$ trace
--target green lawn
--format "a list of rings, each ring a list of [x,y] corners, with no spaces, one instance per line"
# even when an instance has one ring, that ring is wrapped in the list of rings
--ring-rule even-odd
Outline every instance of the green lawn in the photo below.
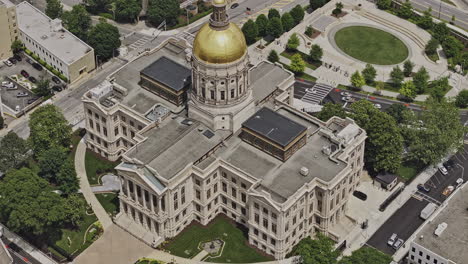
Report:
[[[364,62],[380,65],[390,65],[402,62],[408,57],[409,53],[408,49],[402,41],[393,35],[382,30],[370,27],[362,26],[350,26],[339,30],[335,36],[335,41],[338,47],[344,52],[352,57]]]
[[[135,264],[160,264],[164,263],[164,262],[151,259],[140,259],[142,260],[138,260]]]
[[[85,159],[85,164],[87,176],[89,181],[90,185],[100,185],[99,178],[103,173],[108,172],[112,172],[119,163],[118,161],[114,162],[109,161],[95,153],[89,150],[86,150]]]
[[[261,255],[255,250],[247,245],[248,241],[246,230],[242,230],[234,225],[231,221],[223,217],[216,217],[209,225],[204,227],[195,222],[190,226],[188,227],[164,247],[173,254],[182,257],[191,258],[201,251],[198,248],[199,243],[203,241],[209,241],[218,238],[222,239],[225,243],[221,257],[205,260],[211,262],[222,262],[245,263],[269,261],[272,260],[271,258]]]
[[[419,173],[421,172],[423,168],[422,167],[412,163],[407,162],[403,162],[400,167],[397,173],[400,177],[407,181],[412,179],[413,178]]]
[[[321,66],[321,62],[310,62],[308,58],[308,55],[304,53],[299,51],[293,52],[286,50],[280,54],[280,55],[289,59],[291,59],[292,56],[297,53],[301,55],[302,58],[305,62],[307,67],[313,70],[314,70]]]
[[[99,193],[94,195],[96,196],[96,197],[103,207],[108,214],[116,215],[119,211],[119,202],[118,195],[115,193]]]

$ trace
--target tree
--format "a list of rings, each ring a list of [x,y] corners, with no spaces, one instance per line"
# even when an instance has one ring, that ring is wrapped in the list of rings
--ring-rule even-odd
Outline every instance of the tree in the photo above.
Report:
[[[335,8],[332,12],[333,15],[337,16],[342,13],[343,5],[341,2],[339,2],[335,4]]]
[[[71,11],[65,11],[62,16],[62,20],[65,27],[73,34],[82,40],[86,41],[88,31],[91,26],[91,18],[89,14],[83,5],[74,5]]]
[[[376,84],[376,92],[377,94],[381,94],[381,91],[384,90],[385,86],[385,83],[380,81],[379,80]]]
[[[101,22],[93,27],[89,32],[88,41],[89,45],[93,47],[95,52],[96,56],[103,60],[107,60],[113,57],[115,50],[120,47],[121,44],[119,31],[115,26],[105,22]]]
[[[375,263],[384,264],[390,264],[392,261],[392,257],[373,248],[367,247],[361,247],[361,248],[357,250],[352,252],[351,256],[344,256],[339,262],[339,264],[377,264]]]
[[[147,14],[149,22],[156,26],[157,26],[164,21],[170,25],[175,25],[177,22],[177,18],[181,12],[179,1],[175,0],[150,0],[149,4],[149,8]]]
[[[297,51],[298,46],[300,45],[300,41],[296,33],[293,33],[288,40],[287,45],[287,49],[290,51]]]
[[[428,42],[425,47],[425,50],[426,54],[431,55],[432,55],[437,53],[437,49],[439,45],[439,41],[433,37],[428,41]]]
[[[402,18],[406,19],[410,18],[413,14],[412,11],[412,7],[411,3],[408,0],[404,3],[403,3],[399,10],[397,12],[398,16],[402,17]]]
[[[83,198],[76,194],[71,194],[65,199],[63,207],[65,213],[64,217],[65,217],[64,221],[74,226],[79,226],[83,219],[86,211],[86,202]]]
[[[277,17],[275,18],[280,18],[281,16],[278,10],[273,8],[271,8],[270,10],[269,8],[268,15],[268,19],[269,19],[272,20],[270,19]]]
[[[23,43],[19,40],[14,40],[11,45],[11,49],[14,54],[15,52],[15,54],[24,49]]]
[[[285,12],[281,18],[281,22],[283,27],[284,32],[286,32],[292,29],[295,25],[294,19],[293,18],[289,12]]]
[[[14,232],[31,235],[40,235],[46,233],[49,228],[59,225],[64,219],[63,201],[61,197],[52,191],[47,181],[37,176],[30,169],[22,168],[22,169],[9,171],[0,183],[0,219],[4,223]]]
[[[351,76],[350,80],[352,85],[357,88],[360,89],[366,84],[366,82],[364,78],[359,72],[360,71],[355,71]]]
[[[320,62],[322,58],[323,54],[323,50],[322,49],[318,44],[314,44],[313,46],[312,44],[309,54],[309,59],[313,62]]]
[[[276,38],[280,37],[283,33],[283,27],[281,21],[281,19],[277,17],[273,17],[270,21],[268,31],[270,34],[272,36]]]
[[[448,151],[460,148],[463,144],[464,128],[460,121],[460,118],[458,110],[453,103],[450,103],[444,100],[437,102],[429,99],[426,105],[427,109],[420,114],[421,119],[423,122],[424,129],[412,129],[413,136],[411,141],[408,143],[410,152],[409,153],[409,158],[414,161],[424,165],[435,164],[439,162],[447,153]],[[411,126],[406,129],[411,130]]]
[[[314,33],[314,29],[310,26],[307,26],[305,32],[306,35],[310,37],[312,37]]]
[[[410,77],[412,73],[414,66],[414,64],[409,60],[408,60],[404,62],[403,68],[403,72],[406,77]]]
[[[455,103],[457,107],[462,108],[467,108],[468,106],[468,90],[463,90],[459,92],[459,93],[456,97]]]
[[[369,85],[374,83],[375,78],[377,74],[375,68],[370,64],[366,64],[366,66],[364,70],[362,71],[362,75],[365,80],[366,83],[369,84]]]
[[[433,80],[429,85],[429,92],[430,96],[434,101],[439,102],[443,100],[445,95],[447,91],[451,89],[451,87],[448,80],[448,77],[443,77],[436,80]]]
[[[400,94],[410,100],[414,100],[417,94],[416,92],[416,88],[413,82],[411,81],[407,81],[403,83],[399,91]]]
[[[61,0],[47,0],[46,10],[45,11],[46,15],[52,19],[60,18],[63,12],[63,6],[60,1]]]
[[[421,66],[421,68],[415,74],[413,77],[413,82],[415,86],[417,95],[418,94],[421,94],[427,91],[428,84],[429,78],[430,78],[428,73],[424,66]]]
[[[405,105],[397,103],[394,103],[386,110],[387,114],[388,114],[393,117],[398,124],[403,123],[405,119],[405,112],[406,114],[409,110],[410,111]]]
[[[257,27],[255,23],[252,19],[249,19],[242,27],[242,31],[244,34],[247,44],[251,44],[255,42],[258,35],[258,31]]]
[[[366,100],[360,100],[351,105],[351,113],[350,117],[362,128],[366,131],[367,137],[365,146],[364,159],[369,170],[374,172],[387,171],[393,173],[397,171],[401,163],[401,154],[403,147],[403,139],[400,133],[400,131],[394,119],[386,113],[379,110],[370,102]]]
[[[291,56],[291,62],[289,68],[292,71],[297,74],[303,73],[306,65],[300,54],[295,54]]]
[[[305,14],[305,12],[302,6],[298,4],[292,9],[291,9],[290,13],[294,20],[295,24],[296,25],[300,23],[304,18]]]
[[[28,153],[29,148],[27,144],[26,140],[23,139],[17,136],[17,134],[11,131],[0,140],[0,171],[6,172],[10,169],[18,168],[28,157]]]
[[[339,252],[334,249],[334,241],[322,234],[318,233],[316,239],[311,239],[309,236],[303,239],[295,246],[293,248],[290,255],[294,256],[299,255],[302,259],[302,264],[333,264],[337,263],[337,257],[339,256]]]
[[[444,52],[448,58],[455,57],[459,55],[464,48],[464,45],[456,38],[452,36],[447,36],[442,43],[442,46],[444,50]]]
[[[395,66],[390,74],[391,79],[393,83],[396,87],[399,87],[403,81],[404,79],[404,75],[402,71],[399,66]]]
[[[326,0],[309,0],[310,8],[312,8],[312,10],[315,10],[325,5],[328,1]]]
[[[377,0],[377,4],[376,2],[378,8],[384,10],[386,10],[390,8],[392,3],[392,1],[390,0]]]
[[[132,22],[136,20],[141,10],[141,5],[139,1],[133,0],[115,0],[114,5],[115,3],[115,17],[117,21],[124,21],[122,22],[132,21]]]
[[[40,156],[42,152],[51,148],[60,147],[68,148],[70,145],[71,134],[72,130],[68,122],[64,117],[59,108],[52,104],[48,104],[38,108],[31,114],[29,122],[30,132],[30,140],[36,156]]]
[[[433,28],[434,24],[433,19],[431,14],[432,10],[429,6],[429,9],[425,11],[424,10],[423,16],[418,19],[417,25],[422,28],[426,30],[429,30]]]
[[[321,111],[317,114],[317,118],[318,118],[323,121],[328,121],[331,117],[336,116],[343,118],[346,118],[346,113],[341,104],[327,103],[323,106],[323,107]]]
[[[271,50],[269,54],[267,59],[269,59],[267,60],[273,63],[279,62],[279,58],[278,54],[275,50]]]
[[[47,96],[51,95],[52,92],[50,86],[50,80],[48,79],[40,79],[38,83],[36,88],[33,89],[33,91],[36,95],[41,96],[47,97]]]
[[[437,39],[439,42],[443,42],[444,39],[450,34],[450,30],[447,26],[446,23],[442,22],[443,23],[438,23],[434,25],[433,30],[433,37]]]
[[[268,24],[269,22],[267,17],[263,14],[260,14],[256,19],[255,23],[257,27],[258,32],[258,36],[264,37],[268,35]]]
[[[101,12],[105,12],[112,0],[86,0],[84,1],[86,5],[88,10],[94,14],[97,14]]]
[[[57,175],[61,169],[63,164],[67,161],[67,157],[66,150],[61,147],[53,147],[43,151],[38,157],[38,163],[40,170],[39,175],[45,179],[53,182],[57,183]]]
[[[79,188],[79,183],[74,166],[73,162],[70,160],[66,159],[64,163],[63,163],[55,177],[59,190],[63,192],[64,194],[68,195],[74,193],[76,193]]]

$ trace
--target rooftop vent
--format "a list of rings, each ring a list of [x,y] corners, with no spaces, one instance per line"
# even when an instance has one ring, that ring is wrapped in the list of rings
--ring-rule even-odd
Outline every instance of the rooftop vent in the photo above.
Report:
[[[322,148],[322,152],[326,155],[330,155],[332,152],[331,147],[329,146],[323,146]]]
[[[47,35],[42,35],[41,38],[43,40],[47,39],[48,38]]]
[[[305,177],[306,176],[308,175],[309,171],[310,170],[306,167],[301,167],[300,171],[301,175]]]
[[[189,126],[193,124],[193,121],[192,121],[188,119],[184,119],[181,123],[185,125]]]
[[[440,236],[446,228],[447,228],[448,224],[444,222],[442,222],[442,223],[438,225],[434,233],[436,236]]]
[[[213,137],[215,134],[209,130],[205,130],[207,131],[203,132],[203,135],[209,139]]]

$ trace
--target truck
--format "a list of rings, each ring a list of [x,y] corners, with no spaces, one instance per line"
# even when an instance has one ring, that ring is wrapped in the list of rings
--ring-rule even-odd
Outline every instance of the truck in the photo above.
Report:
[[[422,219],[427,220],[434,212],[437,208],[437,207],[434,203],[430,203],[421,211],[420,216]]]

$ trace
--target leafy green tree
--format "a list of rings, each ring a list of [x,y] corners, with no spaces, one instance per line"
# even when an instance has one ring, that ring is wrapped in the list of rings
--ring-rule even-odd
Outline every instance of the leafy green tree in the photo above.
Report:
[[[63,164],[67,161],[67,157],[66,150],[61,147],[53,147],[43,151],[38,157],[38,164],[40,168],[39,175],[49,181],[55,182],[56,184],[57,180],[56,177],[58,173],[59,173],[61,169]]]
[[[273,8],[272,8],[270,9],[269,10],[268,15],[268,19],[269,19],[272,20],[270,19],[277,17],[275,18],[280,18],[281,16],[278,10]]]
[[[323,49],[317,44],[313,44],[315,45],[312,45],[309,53],[309,57],[310,61],[315,62],[320,62],[322,58],[323,54]]]
[[[429,88],[430,86],[429,92],[430,96],[434,101],[439,102],[443,100],[445,95],[447,91],[451,89],[451,87],[448,80],[448,77],[443,77],[436,80],[434,80],[430,83]]]
[[[258,35],[258,31],[257,27],[255,23],[252,19],[249,19],[242,27],[242,31],[244,34],[247,44],[251,44],[255,42]]]
[[[156,26],[157,26],[165,20],[167,24],[171,25],[175,25],[177,22],[177,18],[181,12],[179,1],[175,0],[150,0],[149,4],[149,8],[147,14],[149,22]]]
[[[384,10],[386,10],[390,8],[392,3],[392,1],[390,0],[377,0],[377,4],[376,2],[378,8]]]
[[[455,103],[457,107],[462,108],[467,108],[468,106],[468,90],[462,90],[456,97]]]
[[[353,252],[352,252],[351,256],[344,256],[339,262],[339,264],[377,264],[375,263],[384,264],[390,264],[392,261],[392,257],[380,251],[373,248],[367,247],[363,247]]]
[[[44,97],[48,96],[52,94],[52,91],[50,87],[50,80],[48,79],[42,79],[37,83],[37,87],[33,89],[33,91],[36,95],[40,96],[44,96]]]
[[[447,153],[448,151],[460,148],[463,144],[464,128],[460,121],[460,118],[458,110],[453,103],[450,103],[444,100],[437,102],[429,99],[426,106],[428,110],[421,112],[420,116],[424,125],[424,129],[413,129],[412,132],[414,135],[411,141],[408,142],[409,150],[409,158],[414,161],[424,165],[435,164],[439,162]]]
[[[259,36],[264,37],[268,35],[268,24],[269,22],[267,17],[263,14],[260,14],[256,19],[255,23],[257,27],[258,33]]]
[[[439,45],[439,41],[433,37],[428,41],[428,42],[425,47],[425,50],[426,54],[431,55],[432,55],[437,53],[437,49]]]
[[[65,217],[64,221],[71,224],[73,226],[79,226],[82,221],[84,218],[86,210],[86,202],[82,197],[77,194],[70,194],[65,200],[63,206],[65,214],[64,217]]]
[[[73,162],[71,160],[67,159],[63,162],[63,163],[55,177],[59,190],[63,192],[64,194],[68,195],[74,193],[76,193],[79,188],[79,183],[74,166]]]
[[[395,66],[390,74],[391,79],[393,84],[397,87],[399,87],[403,81],[404,79],[404,75],[402,71],[399,66]]]
[[[29,124],[30,130],[30,140],[32,144],[32,147],[36,156],[40,156],[44,151],[52,148],[61,147],[67,148],[70,146],[71,134],[72,130],[68,122],[64,117],[59,108],[51,104],[38,107],[30,116]]]
[[[271,50],[269,54],[267,59],[269,59],[267,60],[273,63],[279,62],[279,58],[278,54],[275,50]]]
[[[102,12],[106,12],[108,8],[112,1],[113,0],[84,0],[85,4],[90,12],[94,13],[92,14],[97,14]]]
[[[405,105],[397,103],[393,103],[386,111],[386,113],[393,117],[398,124],[403,123],[405,120],[405,114],[409,111],[410,111]]]
[[[307,26],[305,32],[306,35],[310,37],[312,37],[313,33],[314,35],[314,30],[311,26]]]
[[[14,40],[11,45],[11,49],[14,54],[15,52],[15,54],[24,49],[23,43],[19,40]]]
[[[464,45],[456,38],[452,36],[447,36],[442,43],[442,46],[444,50],[444,52],[448,58],[455,57],[459,55],[464,48]]]
[[[84,41],[87,39],[88,31],[91,26],[91,18],[89,14],[83,5],[74,5],[71,11],[65,11],[62,16],[63,25],[72,33],[79,38]]]
[[[17,136],[17,134],[11,131],[0,140],[0,171],[6,172],[10,169],[19,168],[20,165],[29,157],[28,152],[29,148],[25,140]]]
[[[373,84],[377,74],[376,69],[370,64],[366,64],[366,66],[364,70],[362,71],[362,75],[364,78],[366,83],[370,85]]]
[[[297,51],[297,49],[300,44],[300,42],[299,38],[296,33],[293,33],[288,40],[287,45],[287,49],[290,51]]]
[[[20,234],[39,235],[46,233],[51,227],[59,225],[64,219],[63,201],[61,197],[52,191],[47,181],[37,176],[30,169],[22,168],[22,169],[9,171],[0,183],[0,216],[1,222],[5,223],[9,229]]]
[[[295,24],[296,25],[300,23],[304,18],[305,14],[305,12],[302,6],[298,4],[292,9],[291,9],[290,13],[294,20]]]
[[[403,68],[403,72],[406,77],[410,77],[412,73],[414,67],[414,63],[413,63],[409,60],[408,60],[404,62]]]
[[[317,114],[317,118],[318,118],[323,121],[328,121],[331,117],[336,116],[343,118],[346,118],[346,113],[341,104],[327,103],[323,106],[323,107],[321,111]]]
[[[406,97],[407,99],[414,100],[417,94],[416,92],[416,88],[413,82],[411,81],[407,81],[402,84],[400,89],[399,92],[402,96]]]
[[[113,54],[116,49],[120,47],[121,44],[119,31],[115,26],[105,22],[101,22],[93,27],[89,32],[88,41],[89,45],[93,47],[95,52],[96,56],[103,60],[107,60],[111,58],[115,54]]]
[[[357,88],[360,89],[366,84],[366,82],[364,78],[359,72],[360,71],[356,71],[351,75],[350,80],[352,85]]]
[[[413,15],[412,11],[412,7],[411,3],[408,0],[404,3],[403,3],[399,10],[397,12],[398,16],[399,16],[405,19],[411,18],[412,14]]]
[[[47,0],[46,10],[45,11],[46,15],[52,19],[59,18],[60,18],[63,12],[63,6],[60,1],[61,0]]]
[[[138,18],[138,16],[141,11],[141,5],[139,1],[135,0],[116,0],[114,1],[115,7],[115,17],[117,21],[121,21],[125,22],[129,21],[133,22],[134,21]]]
[[[355,120],[358,125],[366,131],[367,137],[365,147],[364,158],[367,168],[374,172],[387,171],[393,173],[397,171],[401,163],[401,154],[403,147],[403,140],[398,127],[394,119],[386,113],[379,110],[370,102],[366,100],[360,100],[351,105],[351,113],[350,117]]]
[[[421,68],[415,74],[413,77],[413,82],[415,86],[417,95],[418,94],[421,94],[427,91],[428,86],[428,82],[430,77],[427,71],[424,66],[421,66]]]
[[[417,25],[422,28],[426,30],[429,30],[433,28],[434,24],[433,19],[431,14],[432,10],[429,6],[429,9],[425,11],[424,10],[423,16],[418,19]]]
[[[274,17],[270,19],[270,23],[268,25],[268,31],[270,34],[272,36],[276,38],[280,37],[283,33],[283,27],[281,21],[281,19],[277,17]]]
[[[335,4],[335,8],[332,12],[333,15],[337,16],[342,13],[343,5],[341,2],[339,2]]]
[[[433,31],[433,37],[437,39],[439,42],[443,42],[444,39],[450,34],[450,30],[447,26],[446,23],[442,22],[443,23],[439,23],[435,24],[432,31]]]
[[[285,12],[281,18],[281,21],[283,28],[284,31],[286,32],[292,29],[295,25],[294,19],[293,18],[289,12]]]
[[[384,90],[385,86],[385,83],[380,81],[379,80],[376,84],[376,92],[377,94],[381,94],[381,91]]]
[[[337,263],[337,257],[339,256],[339,252],[334,249],[334,242],[329,238],[319,233],[318,232],[316,240],[309,237],[302,239],[292,250],[290,255],[295,256],[299,255],[302,259],[302,264],[333,264]]]
[[[326,0],[309,0],[310,8],[313,10],[315,10],[325,5],[328,1]]]
[[[298,74],[303,73],[306,65],[300,54],[295,54],[291,56],[291,62],[289,66],[289,69],[295,73]]]

